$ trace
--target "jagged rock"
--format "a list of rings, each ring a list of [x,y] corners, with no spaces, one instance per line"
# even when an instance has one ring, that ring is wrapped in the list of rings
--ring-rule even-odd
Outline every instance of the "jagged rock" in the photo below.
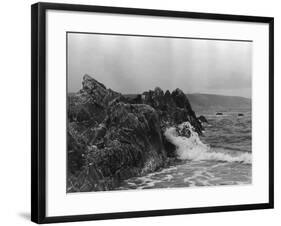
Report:
[[[103,84],[99,82],[87,74],[86,73],[83,77],[82,86],[83,84],[83,90],[86,91],[90,92],[90,93],[94,90],[100,89],[101,90],[106,90],[106,86]]]
[[[161,89],[157,87],[154,91],[143,92],[144,99],[143,97],[143,103],[152,106],[157,112],[159,116],[160,122],[161,131],[163,139],[163,144],[165,148],[168,157],[175,157],[176,147],[166,139],[163,135],[168,127],[174,126],[180,124],[184,122],[189,121],[194,128],[197,133],[201,135],[203,128],[200,122],[197,118],[194,111],[192,109],[188,99],[182,90],[178,89],[174,90],[171,94],[168,90],[164,93]]]
[[[200,122],[204,123],[208,123],[208,121],[205,116],[201,115],[198,117],[198,120],[200,120]]]
[[[98,144],[99,140],[104,138],[105,134],[106,134],[107,128],[105,124],[103,123],[100,124],[95,128],[92,130],[94,131],[92,137],[92,138],[89,144],[91,145],[96,144]]]
[[[170,95],[171,95],[169,90],[167,90],[164,95],[166,97],[170,97]]]
[[[68,156],[68,168],[70,172],[70,173],[74,174],[81,169],[85,162],[84,156],[86,148],[86,144],[82,141],[84,140],[79,140],[79,137],[74,134],[71,133],[71,131],[68,131],[67,135],[68,139],[67,138]]]
[[[162,89],[158,87],[142,94],[131,98],[122,95],[110,89],[105,86],[88,75],[83,76],[82,88],[78,93],[69,95],[68,102],[68,192],[85,191],[112,190],[123,180],[135,176],[139,176],[156,170],[166,165],[168,161],[168,157],[175,157],[175,146],[168,141],[163,134],[168,127],[188,121],[200,135],[202,131],[202,127],[193,110],[185,94],[179,88],[171,93],[167,91],[164,93]],[[188,136],[188,131],[182,128],[181,134]]]
[[[171,93],[173,99],[177,106],[177,107],[182,108],[189,110],[193,111],[192,110],[191,106],[189,102],[189,101],[186,96],[183,92],[183,91],[178,88],[172,92],[172,95]]]
[[[155,95],[158,96],[163,96],[164,94],[163,90],[159,87],[156,87],[154,90]]]
[[[158,113],[160,118],[161,128],[166,129],[164,128],[172,125],[176,125],[186,121],[189,121],[199,134],[202,134],[203,127],[199,121],[196,117],[195,113],[192,109],[188,99],[182,90],[178,89],[174,90],[171,94],[168,90],[164,93],[161,89],[157,87],[154,91],[145,92],[143,93],[144,97],[143,103],[151,106],[156,109]]]
[[[130,104],[125,97],[109,89],[87,75],[83,79],[83,88],[78,93],[71,96],[71,102],[69,102],[69,113],[72,117],[68,124],[68,159],[70,163],[68,173],[68,192],[83,191],[104,190],[113,189],[120,181],[133,176],[141,175],[152,172],[166,164],[167,156],[163,145],[159,119],[157,111],[149,105],[141,104]],[[82,114],[79,110],[75,118],[73,115],[73,111],[77,109],[83,109]],[[81,113],[84,117],[77,117]],[[97,110],[96,103],[100,107]]]
[[[90,145],[87,149],[86,160],[89,164],[82,169],[88,176],[84,178],[87,182],[87,186],[81,185],[76,185],[76,189],[73,188],[69,191],[84,191],[113,189],[120,181],[130,177],[142,175],[154,171],[165,164],[166,156],[162,142],[162,137],[159,125],[159,119],[156,111],[151,107],[147,105],[135,105],[119,102],[113,102],[107,110],[107,117],[103,125],[99,125],[95,132],[95,135]],[[103,141],[103,148],[98,148],[98,134],[102,133]]]
[[[83,88],[79,92],[68,97],[68,118],[70,122],[81,122],[90,120],[95,121],[99,123],[103,121],[105,116],[105,112],[109,102],[116,98],[121,96],[121,94],[113,91],[110,89],[106,89],[105,85],[97,81],[88,75],[86,74],[83,78],[82,85],[83,83]]]

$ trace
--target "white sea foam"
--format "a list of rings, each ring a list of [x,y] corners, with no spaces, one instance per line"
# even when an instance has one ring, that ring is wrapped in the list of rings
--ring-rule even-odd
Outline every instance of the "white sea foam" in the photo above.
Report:
[[[190,132],[190,138],[179,136],[175,127],[171,127],[166,130],[164,134],[168,140],[176,146],[177,150],[177,154],[179,159],[186,159],[195,161],[210,160],[216,161],[233,162],[239,162],[247,164],[250,164],[252,160],[252,155],[249,153],[242,153],[237,156],[232,156],[228,153],[216,152],[207,145],[203,143],[200,139],[198,135],[193,129],[189,122],[185,122],[178,126],[180,130],[184,127],[189,128]]]

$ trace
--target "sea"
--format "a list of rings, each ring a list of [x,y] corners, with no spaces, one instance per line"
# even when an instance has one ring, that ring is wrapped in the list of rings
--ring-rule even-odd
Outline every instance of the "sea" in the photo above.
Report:
[[[252,130],[251,109],[228,109],[221,111],[222,115],[217,115],[216,111],[205,109],[196,112],[197,116],[204,115],[209,122],[204,124],[204,131],[202,137],[192,130],[190,138],[178,136],[174,127],[167,128],[164,134],[168,140],[176,146],[177,156],[177,160],[167,168],[163,168],[155,172],[139,177],[134,177],[124,181],[116,190],[140,189],[169,188],[208,186],[239,185],[252,184],[252,161],[251,136]]]

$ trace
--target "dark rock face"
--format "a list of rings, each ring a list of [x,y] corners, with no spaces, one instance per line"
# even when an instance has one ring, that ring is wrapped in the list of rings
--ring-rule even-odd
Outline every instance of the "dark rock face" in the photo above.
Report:
[[[163,146],[159,118],[157,113],[152,107],[142,104],[134,104],[126,103],[128,100],[112,90],[106,89],[104,85],[87,76],[83,77],[83,89],[78,93],[70,97],[69,106],[68,141],[68,192],[83,191],[104,190],[113,189],[120,181],[130,177],[143,174],[154,171],[166,163],[166,154]]]
[[[122,95],[109,89],[106,89],[106,87],[88,75],[84,75],[82,84],[83,88],[76,94],[68,97],[68,118],[70,122],[75,121],[80,122],[92,120],[93,121],[100,122],[104,120],[105,114],[105,110],[109,102],[117,97]]]
[[[190,104],[186,96],[182,90],[178,89],[174,90],[171,94],[168,90],[164,93],[161,89],[157,87],[154,91],[144,92],[143,94],[144,96],[143,103],[151,106],[158,112],[160,119],[161,127],[165,127],[179,124],[188,120],[195,129],[198,134],[202,134],[203,127],[199,121],[196,117],[195,113],[192,109]]]
[[[198,119],[199,121],[204,123],[208,123],[208,121],[205,116],[201,115],[198,117]]]
[[[154,171],[165,164],[166,156],[164,151],[160,129],[158,116],[154,109],[146,105],[133,105],[120,102],[116,102],[109,106],[105,123],[101,125],[96,129],[96,133],[91,142],[91,146],[87,146],[86,159],[87,163],[83,169],[84,173],[88,182],[70,187],[70,191],[81,191],[104,190],[113,189],[120,181],[136,175],[141,175]]]
[[[118,93],[106,88],[104,85],[87,75],[83,77],[83,87],[78,93],[70,95],[68,99],[68,179],[67,192],[110,190],[114,189],[122,180],[127,179],[133,176],[138,176],[146,174],[166,165],[169,161],[169,157],[175,157],[175,146],[165,139],[164,133],[166,128],[188,120],[198,133],[201,134],[202,127],[195,115],[186,96],[181,90],[177,89],[171,93],[168,91],[164,92],[159,88],[155,88],[155,90],[146,92],[132,99],[129,99]]]
[[[168,157],[176,157],[176,147],[165,138],[164,133],[167,127],[174,126],[179,124],[183,122],[189,121],[194,128],[197,133],[201,135],[203,128],[200,122],[196,117],[195,113],[192,109],[188,99],[182,90],[178,89],[174,90],[171,94],[168,90],[164,93],[158,86],[154,91],[143,92],[143,103],[152,106],[158,113],[160,120],[161,131],[163,136],[163,143]]]

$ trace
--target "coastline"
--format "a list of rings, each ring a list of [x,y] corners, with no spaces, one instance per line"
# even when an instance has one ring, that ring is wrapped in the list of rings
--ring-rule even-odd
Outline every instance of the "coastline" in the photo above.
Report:
[[[204,141],[205,135],[204,131],[210,125],[201,112],[198,118],[189,101],[186,94],[178,88],[172,92],[167,91],[164,93],[161,88],[157,87],[153,90],[147,91],[139,95],[123,95],[112,90],[86,74],[82,82],[83,87],[78,93],[71,93],[68,97],[68,163],[67,192],[81,192],[114,190],[124,182],[134,178],[143,177],[166,169],[180,160],[186,159],[199,161],[210,160],[236,162],[240,161],[239,157],[234,157],[226,153],[211,153],[205,144],[201,142],[199,135]],[[167,136],[168,128],[174,128],[173,136]],[[184,183],[178,186],[189,186],[187,179],[184,179]],[[250,158],[246,154],[243,161],[250,162]],[[208,117],[212,124],[212,117]],[[219,117],[227,117],[226,114]]]

